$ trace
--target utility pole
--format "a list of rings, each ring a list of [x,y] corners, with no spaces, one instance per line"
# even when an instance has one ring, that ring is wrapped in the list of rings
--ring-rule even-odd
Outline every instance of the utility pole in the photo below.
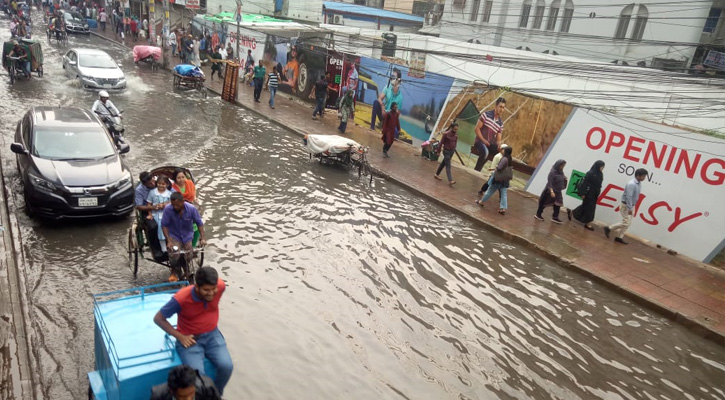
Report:
[[[241,9],[242,9],[242,0],[235,0],[237,5],[236,15],[235,18],[237,23],[236,32],[236,39],[235,37],[236,45],[236,55],[238,59],[241,66],[242,59],[240,53],[240,43],[239,45],[240,37],[240,26],[242,19]]]
[[[156,42],[156,19],[155,4],[155,0],[149,0],[148,11],[148,19],[149,25],[148,38],[150,43]]]
[[[163,48],[163,44],[170,33],[170,19],[169,0],[163,0],[164,8],[164,17],[163,26],[162,33],[163,31],[162,38],[162,64],[166,69],[167,65],[167,61],[165,57],[165,52]]]

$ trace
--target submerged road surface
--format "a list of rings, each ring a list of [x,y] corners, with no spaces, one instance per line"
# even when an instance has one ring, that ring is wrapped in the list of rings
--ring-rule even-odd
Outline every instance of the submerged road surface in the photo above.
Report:
[[[103,48],[121,62],[129,80],[129,90],[111,98],[124,113],[131,151],[125,158],[135,175],[157,164],[183,164],[194,172],[208,232],[207,264],[216,267],[229,285],[221,304],[221,325],[236,367],[224,397],[231,399],[684,399],[725,399],[725,350],[581,276],[556,266],[389,182],[376,179],[371,186],[357,180],[356,175],[310,161],[297,137],[249,112],[193,93],[173,93],[170,74],[133,66],[130,51],[94,37],[73,37],[68,47]],[[41,369],[34,374],[48,400],[84,399],[87,388],[86,373],[94,368],[92,302],[90,294],[165,281],[169,273],[157,264],[143,262],[136,281],[129,270],[126,237],[132,219],[53,223],[31,220],[18,208],[25,262],[21,267],[28,278],[35,356]],[[45,44],[45,77],[9,87],[7,75],[0,76],[3,168],[8,189],[22,206],[14,154],[9,151],[17,119],[32,105],[90,106],[96,97],[62,76],[59,60],[63,50]],[[7,20],[2,20],[0,38],[7,37]]]

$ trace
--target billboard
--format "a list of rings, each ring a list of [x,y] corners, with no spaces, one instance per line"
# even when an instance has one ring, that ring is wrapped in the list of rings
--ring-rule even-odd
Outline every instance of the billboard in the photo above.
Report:
[[[621,221],[619,209],[625,184],[633,179],[634,171],[639,168],[647,168],[648,174],[642,184],[641,195],[637,204],[629,232],[698,260],[710,261],[725,245],[725,141],[716,138],[639,120],[622,118],[593,111],[575,109],[548,150],[526,187],[529,193],[539,195],[546,184],[548,172],[557,159],[567,160],[565,171],[569,178],[569,188],[564,198],[565,206],[572,209],[581,203],[571,189],[596,160],[605,161],[604,181],[597,205],[596,219],[607,224]]]
[[[439,115],[444,107],[453,82],[453,78],[433,73],[425,73],[424,77],[420,78],[415,77],[416,73],[410,74],[407,66],[391,63],[377,59],[361,57],[359,64],[359,76],[355,107],[355,122],[362,126],[371,126],[375,100],[379,99],[383,93],[390,93],[393,79],[401,78],[400,90],[402,94],[402,104],[400,117],[401,131],[398,139],[416,145],[428,140]],[[376,127],[380,120],[376,117]]]

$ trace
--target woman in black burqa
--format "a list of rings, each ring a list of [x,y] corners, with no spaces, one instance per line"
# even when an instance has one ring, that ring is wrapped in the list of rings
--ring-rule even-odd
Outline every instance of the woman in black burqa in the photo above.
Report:
[[[595,217],[596,205],[600,193],[603,180],[603,171],[605,164],[602,160],[598,160],[592,166],[578,186],[578,193],[582,200],[582,204],[572,211],[567,211],[570,221],[572,216],[578,221],[584,224],[584,227],[589,230],[595,230],[591,224]]]
[[[543,221],[543,217],[542,214],[545,207],[553,206],[552,222],[559,224],[563,223],[559,218],[560,207],[563,206],[563,190],[566,189],[567,183],[567,179],[563,171],[566,164],[566,160],[560,159],[554,165],[551,169],[547,179],[547,184],[542,192],[540,196],[538,209],[535,216],[536,219]]]

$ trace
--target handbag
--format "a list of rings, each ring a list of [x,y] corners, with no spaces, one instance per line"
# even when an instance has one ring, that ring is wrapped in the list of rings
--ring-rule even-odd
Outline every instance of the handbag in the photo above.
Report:
[[[497,182],[507,182],[513,179],[513,166],[508,166],[510,167],[506,167],[502,170],[496,170],[494,174],[494,181]]]

